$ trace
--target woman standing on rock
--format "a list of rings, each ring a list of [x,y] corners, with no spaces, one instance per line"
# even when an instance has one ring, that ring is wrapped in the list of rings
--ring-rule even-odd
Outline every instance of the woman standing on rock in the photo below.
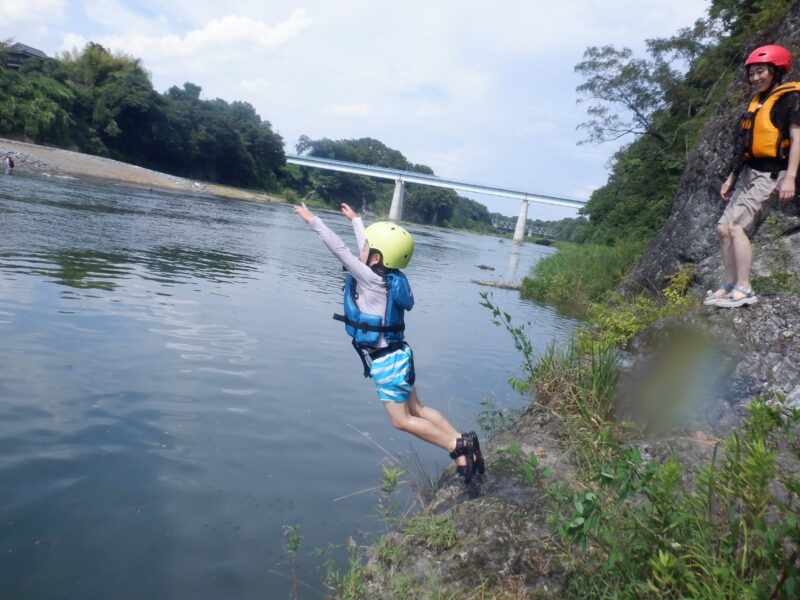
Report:
[[[5,157],[4,161],[6,166],[5,170],[6,174],[10,174],[13,173],[13,170],[15,166],[14,160],[10,154],[9,154]]]
[[[717,290],[709,290],[702,304],[728,308],[757,303],[757,297],[751,288],[750,277],[752,262],[752,250],[749,238],[758,224],[765,218],[770,206],[776,199],[785,204],[795,198],[796,180],[800,155],[800,82],[780,83],[791,67],[791,54],[781,46],[771,45],[758,48],[751,53],[745,63],[748,80],[756,92],[741,119],[734,160],[729,174],[720,191],[721,198],[728,203],[717,224],[726,279]],[[730,196],[735,184],[735,192]]]

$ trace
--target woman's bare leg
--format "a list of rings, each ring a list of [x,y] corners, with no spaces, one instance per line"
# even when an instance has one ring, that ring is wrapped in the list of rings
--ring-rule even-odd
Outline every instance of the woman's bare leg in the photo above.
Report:
[[[750,277],[752,262],[752,247],[747,234],[741,226],[731,226],[731,233],[733,253],[735,257],[735,283],[741,287],[751,288]],[[745,295],[735,289],[734,295],[738,296],[737,299]]]
[[[720,240],[721,256],[725,271],[726,283],[731,284],[736,283],[737,277],[737,258],[734,250],[734,246],[731,231],[731,227],[724,225],[717,225],[717,232]],[[728,292],[721,287],[714,295],[720,297]]]

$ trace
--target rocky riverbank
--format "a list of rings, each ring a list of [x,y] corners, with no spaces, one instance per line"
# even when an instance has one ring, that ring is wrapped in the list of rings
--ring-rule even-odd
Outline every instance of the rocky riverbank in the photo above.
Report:
[[[168,191],[206,194],[223,197],[267,201],[278,200],[263,193],[186,179],[110,159],[52,147],[33,144],[4,138],[0,138],[0,156],[11,155],[16,163],[15,172],[22,173],[32,173],[47,176],[96,180],[120,184],[155,188]]]
[[[484,444],[488,476],[466,488],[450,466],[441,477],[437,491],[415,520],[431,524],[452,518],[453,542],[444,548],[417,534],[418,527],[406,524],[369,549],[370,558],[363,574],[369,590],[367,597],[396,598],[398,573],[408,586],[431,593],[431,581],[443,592],[483,599],[474,593],[490,583],[494,598],[563,598],[572,559],[555,537],[547,497],[553,486],[568,483],[583,487],[576,472],[575,453],[581,451],[559,415],[558,407],[534,401],[512,426]],[[760,396],[784,395],[787,409],[800,407],[800,299],[793,294],[781,293],[764,297],[757,305],[737,311],[701,306],[682,317],[663,319],[640,332],[622,351],[622,366],[615,401],[618,418],[637,424],[638,435],[627,434],[626,446],[637,448],[643,458],[661,464],[674,457],[684,467],[686,484],[690,486],[696,473],[710,463],[722,439],[743,425],[748,400]],[[527,476],[521,466],[534,458],[540,467]],[[798,474],[797,461],[781,458],[788,473]],[[386,546],[403,558],[386,563]],[[508,449],[515,446],[520,450],[511,454]]]

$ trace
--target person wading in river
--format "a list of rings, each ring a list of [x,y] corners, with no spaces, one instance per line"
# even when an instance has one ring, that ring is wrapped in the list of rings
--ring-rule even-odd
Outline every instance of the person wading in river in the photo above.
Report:
[[[750,54],[745,63],[748,79],[756,92],[742,118],[730,172],[720,191],[721,198],[728,203],[717,225],[726,280],[715,290],[709,290],[702,304],[729,308],[756,303],[757,297],[752,290],[750,280],[752,260],[752,250],[749,238],[758,224],[766,217],[770,206],[777,199],[784,205],[795,198],[797,173],[800,158],[800,82],[780,82],[791,67],[791,54],[781,46],[771,45],[758,48]],[[735,184],[736,190],[730,197]]]
[[[302,203],[293,210],[317,233],[323,243],[339,260],[348,272],[344,292],[344,315],[333,315],[343,322],[364,367],[364,376],[372,378],[393,426],[446,450],[456,462],[457,473],[469,484],[476,473],[484,474],[485,469],[477,435],[473,432],[459,434],[441,413],[421,404],[414,385],[415,374],[412,350],[404,338],[404,312],[413,308],[414,301],[408,281],[401,271],[410,261],[414,248],[413,238],[404,228],[389,222],[374,223],[365,229],[361,219],[347,204],[341,203],[341,212],[351,221],[360,251],[358,258],[352,254],[342,240]]]

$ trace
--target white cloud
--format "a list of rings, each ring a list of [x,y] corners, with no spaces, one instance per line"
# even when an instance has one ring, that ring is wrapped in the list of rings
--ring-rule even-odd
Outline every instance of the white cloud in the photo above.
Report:
[[[238,60],[247,62],[248,54],[258,54],[286,43],[311,24],[311,20],[303,9],[295,9],[288,19],[273,26],[249,17],[229,15],[211,21],[202,28],[189,31],[184,34],[170,34],[157,37],[139,34],[137,30],[119,35],[97,37],[92,40],[116,51],[120,51],[141,58],[152,71],[173,72],[181,68],[203,65],[205,69]],[[75,36],[67,35],[64,39],[65,49],[70,49]]]
[[[66,5],[66,0],[42,0],[16,1],[6,0],[0,4],[0,25],[3,31],[0,39],[12,36],[14,28],[35,24],[40,24],[44,21],[53,21],[61,18]]]
[[[100,25],[107,30],[123,35],[127,32],[146,32],[150,36],[167,34],[170,29],[169,19],[162,15],[157,15],[153,17],[142,16],[139,12],[130,9],[122,2],[118,0],[85,0],[83,4],[85,15],[96,25]]]
[[[328,114],[342,116],[366,116],[371,113],[371,109],[369,105],[365,103],[359,103],[355,104],[347,104],[324,107],[324,112]]]

